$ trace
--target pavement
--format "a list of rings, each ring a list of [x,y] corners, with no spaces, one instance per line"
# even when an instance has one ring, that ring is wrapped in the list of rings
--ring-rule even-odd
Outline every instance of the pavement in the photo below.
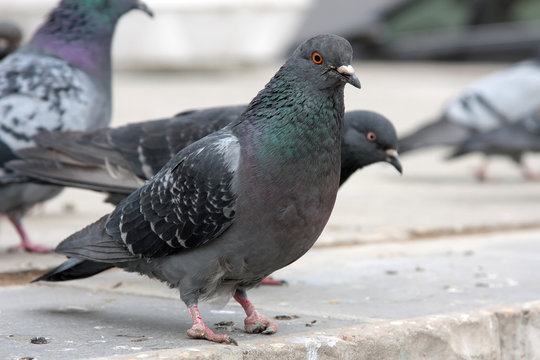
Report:
[[[271,336],[245,334],[241,307],[232,302],[204,304],[200,307],[206,322],[219,333],[230,333],[239,343],[238,347],[187,339],[185,332],[190,326],[189,317],[176,292],[154,281],[120,271],[110,271],[86,280],[55,284],[28,284],[29,280],[64,260],[62,256],[6,252],[19,240],[7,222],[0,223],[0,358],[13,359],[270,359],[278,357],[288,359],[540,359],[540,276],[536,269],[540,259],[540,182],[522,180],[515,166],[502,158],[492,161],[491,180],[480,184],[471,176],[482,158],[475,156],[444,163],[445,149],[436,149],[402,157],[405,172],[402,177],[386,164],[373,165],[354,175],[339,192],[335,210],[320,240],[304,257],[274,275],[289,281],[285,287],[260,287],[249,292],[253,303],[268,317],[278,317],[279,332]],[[501,68],[506,64],[368,63],[354,64],[363,86],[362,91],[346,90],[347,109],[373,109],[390,117],[401,135],[436,115],[445,101],[477,77]],[[115,124],[167,116],[186,108],[247,102],[266,82],[278,66],[209,73],[118,73],[115,78]],[[70,189],[54,200],[34,210],[24,221],[34,241],[52,245],[112,209],[98,193]],[[540,157],[531,155],[527,159],[533,168],[540,170]]]

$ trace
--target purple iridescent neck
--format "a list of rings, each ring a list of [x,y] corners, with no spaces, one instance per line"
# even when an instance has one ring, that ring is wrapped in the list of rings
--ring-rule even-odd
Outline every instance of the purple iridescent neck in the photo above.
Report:
[[[101,39],[101,41],[65,41],[52,34],[43,33],[37,32],[28,45],[30,49],[59,57],[68,61],[89,73],[102,77],[106,77],[110,76],[111,70],[111,39]]]

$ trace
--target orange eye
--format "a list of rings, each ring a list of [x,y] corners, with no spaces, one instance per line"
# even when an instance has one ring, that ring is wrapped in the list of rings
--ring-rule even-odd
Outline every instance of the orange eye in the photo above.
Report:
[[[316,64],[321,64],[323,61],[323,57],[318,52],[314,52],[312,55],[312,61]]]

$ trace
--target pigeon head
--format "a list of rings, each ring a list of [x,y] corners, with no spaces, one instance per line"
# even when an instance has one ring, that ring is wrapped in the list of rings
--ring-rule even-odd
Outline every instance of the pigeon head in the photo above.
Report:
[[[345,124],[342,135],[342,170],[340,183],[342,183],[357,170],[374,163],[379,162],[386,162],[394,166],[398,172],[402,173],[402,167],[397,154],[398,138],[394,126],[387,118],[377,113],[369,111],[352,111],[345,114]]]
[[[334,88],[339,85],[348,83],[360,89],[360,83],[351,64],[352,63],[353,51],[349,42],[345,39],[336,35],[320,35],[305,41],[299,45],[292,55],[289,61],[294,63],[303,70],[298,73],[298,77],[315,84],[320,89],[327,89]]]
[[[62,9],[83,14],[86,16],[98,18],[105,22],[114,23],[123,15],[133,9],[138,9],[146,13],[150,16],[153,16],[153,13],[149,7],[143,2],[139,0],[62,0],[57,9]]]
[[[52,10],[46,21],[36,32],[28,45],[29,49],[63,58],[88,71],[96,73],[105,72],[104,76],[109,77],[110,68],[110,50],[113,36],[117,21],[124,14],[133,9],[139,9],[152,16],[151,10],[141,0],[62,0],[56,8]]]

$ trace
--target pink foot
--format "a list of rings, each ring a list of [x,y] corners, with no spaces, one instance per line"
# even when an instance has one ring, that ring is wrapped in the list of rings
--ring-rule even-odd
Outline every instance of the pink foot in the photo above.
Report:
[[[476,172],[476,174],[475,175],[477,180],[481,182],[484,182],[488,180],[488,166],[489,162],[487,158],[488,157],[485,157],[482,163]]]
[[[261,285],[265,285],[278,286],[286,285],[288,283],[284,280],[277,280],[271,277],[266,277],[261,281]]]
[[[535,181],[539,179],[540,179],[540,174],[537,173],[526,166],[526,165],[523,164],[521,165],[522,175],[526,180],[531,181]]]
[[[278,329],[278,325],[274,322],[270,321],[266,316],[261,315],[255,310],[251,315],[247,317],[244,321],[245,330],[249,333],[261,333],[266,335],[270,335],[276,333]]]
[[[26,241],[28,242],[21,242],[21,244],[13,247],[9,248],[8,252],[15,252],[21,250],[22,250],[29,252],[40,253],[44,254],[53,252],[51,248],[36,244],[30,243],[32,242]]]
[[[244,322],[245,330],[249,333],[261,333],[267,335],[276,333],[278,329],[278,325],[262,315],[261,316],[247,297],[245,291],[241,290],[236,290],[234,298],[243,308],[247,316]]]
[[[484,169],[480,169],[476,172],[475,176],[478,181],[482,182],[486,182],[488,179],[487,171]]]
[[[238,345],[238,343],[232,338],[225,334],[221,335],[215,334],[212,330],[207,327],[203,321],[197,306],[187,307],[193,320],[193,326],[187,330],[187,334],[190,338],[199,339],[205,339],[213,342],[231,344]]]
[[[239,345],[236,341],[227,335],[220,335],[216,334],[204,324],[194,324],[191,328],[187,330],[187,334],[190,338],[199,339],[205,339],[213,342],[230,344]]]
[[[20,245],[13,247],[9,249],[10,252],[14,251],[23,250],[30,252],[41,253],[49,253],[53,250],[44,246],[35,244],[31,242],[22,225],[20,221],[17,217],[9,215],[8,218],[12,223],[20,237],[21,241]]]

